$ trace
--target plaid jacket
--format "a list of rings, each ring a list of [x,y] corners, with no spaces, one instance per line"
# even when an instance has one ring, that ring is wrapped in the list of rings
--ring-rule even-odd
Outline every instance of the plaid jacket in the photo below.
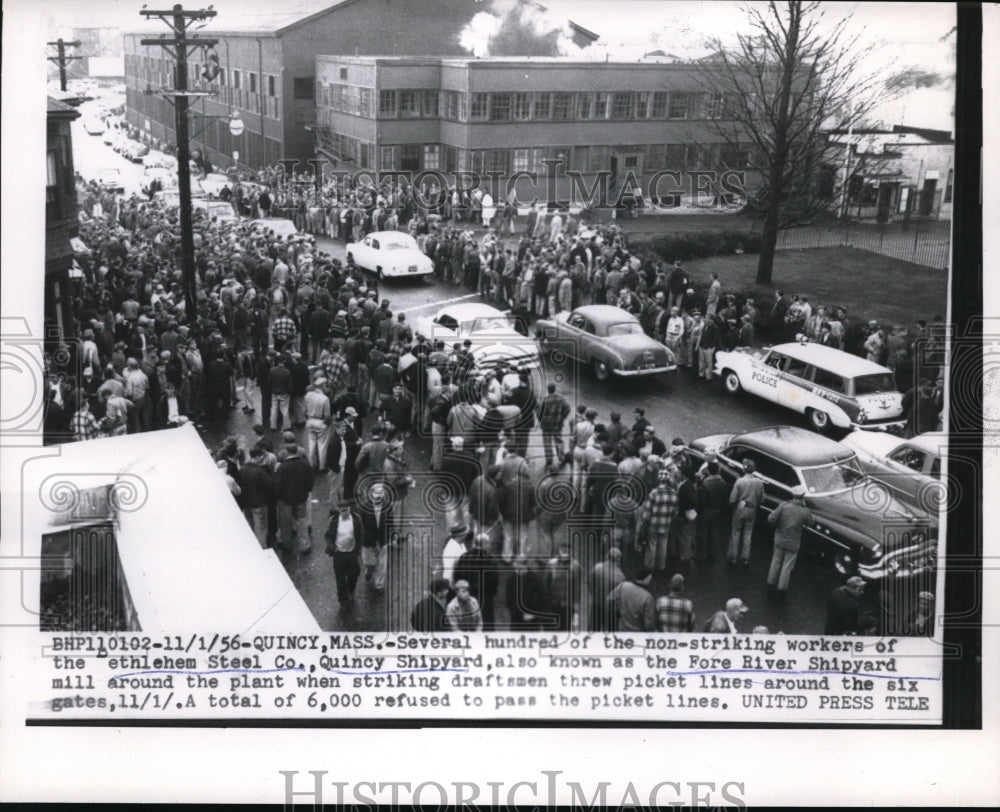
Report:
[[[99,435],[99,425],[93,414],[89,411],[79,410],[73,414],[70,420],[70,427],[73,432],[75,440],[82,441],[93,439]]]
[[[695,631],[695,615],[692,601],[686,598],[667,595],[657,599],[656,609],[660,626],[660,631],[682,633]]]
[[[569,404],[563,396],[557,393],[548,394],[542,399],[539,410],[539,421],[541,428],[545,431],[557,432],[561,430],[566,418],[571,410]]]
[[[284,316],[275,319],[272,330],[274,338],[284,341],[296,334],[296,327],[294,322],[290,317]]]
[[[665,483],[661,483],[650,493],[643,506],[642,523],[648,526],[649,535],[663,536],[668,534],[671,524],[677,512],[677,491]]]
[[[330,391],[335,393],[346,387],[350,372],[350,367],[346,360],[342,355],[336,354],[332,354],[321,359],[321,364],[328,382],[328,387]]]

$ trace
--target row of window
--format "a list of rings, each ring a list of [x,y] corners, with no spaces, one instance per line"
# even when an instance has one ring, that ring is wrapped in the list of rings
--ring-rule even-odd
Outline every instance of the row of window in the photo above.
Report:
[[[734,94],[653,91],[633,92],[534,92],[470,93],[446,90],[379,90],[378,118],[443,118],[452,120],[503,122],[511,121],[656,120],[720,119],[731,115],[739,101]],[[324,83],[321,103],[338,111],[371,117],[371,89]],[[350,102],[343,95],[350,88],[359,102]]]
[[[466,171],[484,175],[491,172],[509,175],[515,172],[536,172],[543,175],[547,170],[560,175],[569,170],[584,172],[611,171],[613,155],[627,156],[617,168],[620,175],[630,170],[638,175],[662,170],[721,169],[746,169],[753,165],[751,150],[746,146],[673,144],[484,149],[470,150],[439,144],[381,146],[379,170],[413,171],[438,170],[446,172]]]

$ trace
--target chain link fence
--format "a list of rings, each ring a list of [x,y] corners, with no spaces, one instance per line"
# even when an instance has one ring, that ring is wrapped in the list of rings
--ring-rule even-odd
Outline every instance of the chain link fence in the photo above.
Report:
[[[783,230],[778,234],[777,249],[811,248],[844,246],[866,250],[937,269],[947,269],[950,259],[951,221],[920,217],[912,217],[905,221],[881,224],[845,220],[819,225],[813,225]]]

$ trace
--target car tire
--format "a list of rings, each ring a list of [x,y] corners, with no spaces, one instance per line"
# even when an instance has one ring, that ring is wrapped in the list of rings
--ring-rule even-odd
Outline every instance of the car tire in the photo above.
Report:
[[[600,359],[594,359],[593,366],[594,375],[597,380],[601,382],[607,381],[611,375],[611,371],[608,364]]]
[[[383,270],[381,266],[377,266],[376,271],[376,276],[379,281],[383,281],[384,277]]]
[[[727,393],[735,395],[740,393],[742,389],[741,383],[737,373],[731,370],[725,370],[722,377],[724,387]]]
[[[811,409],[807,411],[807,417],[812,428],[819,433],[827,433],[830,429],[832,424],[828,413],[815,409]]]

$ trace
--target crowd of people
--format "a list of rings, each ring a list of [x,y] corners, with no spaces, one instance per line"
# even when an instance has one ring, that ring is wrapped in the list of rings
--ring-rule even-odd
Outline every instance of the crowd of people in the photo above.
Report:
[[[191,420],[225,425],[235,407],[260,417],[252,446],[232,437],[214,451],[220,470],[261,545],[279,547],[287,563],[309,552],[321,532],[333,564],[338,603],[349,613],[360,577],[377,593],[386,590],[387,549],[404,535],[407,493],[418,484],[408,461],[417,437],[430,439],[430,471],[447,487],[443,507],[450,534],[412,621],[417,629],[497,629],[497,596],[504,595],[511,629],[593,629],[693,631],[696,619],[679,570],[662,596],[647,591],[653,575],[722,561],[747,567],[761,485],[750,471],[730,488],[713,459],[695,461],[681,437],[665,443],[639,406],[629,422],[568,401],[551,382],[540,392],[530,370],[511,364],[477,367],[468,341],[450,346],[417,333],[360,269],[318,250],[312,233],[287,238],[244,222],[221,224],[196,211],[197,312],[188,314],[179,264],[178,215],[153,197],[119,197],[78,176],[81,238],[90,248],[72,308],[79,334],[46,356],[50,385],[45,420],[47,442],[82,440],[179,426]],[[483,198],[465,203],[433,190],[420,194],[399,186],[361,193],[328,184],[318,201],[297,184],[232,184],[231,198],[262,216],[283,214],[295,194],[303,228],[347,240],[376,229],[408,228],[431,259],[439,282],[462,285],[522,315],[524,323],[587,303],[612,303],[636,315],[646,331],[675,351],[679,365],[711,380],[716,349],[805,336],[887,364],[902,378],[919,363],[920,395],[944,366],[924,350],[929,332],[916,336],[850,321],[841,308],[811,307],[806,296],[777,295],[770,307],[723,291],[717,276],[698,294],[681,263],[667,264],[635,255],[618,225],[589,227],[564,212],[533,208],[519,236],[504,206],[492,211]],[[806,509],[792,503],[782,512],[769,580],[777,598],[787,591]],[[591,538],[586,559],[598,562],[585,574],[566,520],[586,515]],[[732,631],[747,607],[737,598],[707,620],[717,631]],[[322,488],[331,517],[311,516],[311,497]],[[528,451],[535,429],[541,434],[544,465]],[[429,196],[438,201],[430,211],[414,204]],[[310,212],[309,201],[324,202],[322,217]],[[589,615],[580,615],[585,590]]]

